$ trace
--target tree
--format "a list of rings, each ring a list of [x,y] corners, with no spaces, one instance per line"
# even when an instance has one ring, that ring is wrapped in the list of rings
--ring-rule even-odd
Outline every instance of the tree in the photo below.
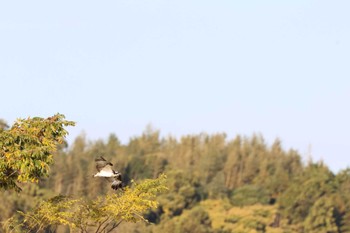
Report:
[[[49,172],[49,167],[53,162],[53,153],[56,149],[57,144],[62,143],[65,137],[69,133],[65,130],[65,126],[75,126],[74,122],[65,120],[64,114],[57,114],[46,119],[38,117],[23,119],[19,119],[14,123],[12,127],[6,130],[6,125],[2,124],[0,132],[0,188],[6,189],[13,189],[19,192],[21,189],[18,183],[27,182],[38,182],[39,178],[47,176]]]
[[[315,233],[336,233],[338,232],[338,228],[336,223],[335,214],[335,206],[333,201],[332,198],[327,196],[328,197],[322,197],[315,202],[315,203],[310,210],[310,212],[304,222],[306,232]]]
[[[27,213],[21,212],[7,221],[5,225],[7,231],[18,232],[23,232],[24,229],[37,232],[43,232],[53,230],[60,225],[66,225],[70,230],[70,232],[77,230],[83,233],[91,232],[102,233],[112,232],[122,222],[137,222],[141,221],[148,222],[143,216],[147,211],[158,206],[158,202],[155,199],[158,193],[168,190],[165,185],[166,177],[163,173],[156,179],[148,179],[138,183],[133,182],[132,187],[127,187],[123,190],[119,192],[101,196],[93,200],[90,200],[82,198],[76,199],[65,196],[57,196],[51,199],[42,202],[33,210]],[[24,221],[18,221],[21,217]]]
[[[208,213],[201,207],[199,206],[195,206],[197,207],[192,208],[189,212],[182,217],[179,223],[178,228],[176,232],[181,233],[210,233],[212,232],[211,225],[211,220]]]
[[[325,166],[321,163],[317,164],[309,164],[302,175],[296,179],[290,186],[281,196],[278,201],[280,209],[282,214],[286,217],[293,223],[300,223],[304,221],[308,216],[312,207],[316,204],[317,200],[326,196],[330,196],[334,194],[336,190],[336,186],[334,180],[334,176],[332,172]],[[317,203],[320,205],[315,207],[315,211],[319,209],[319,206],[323,206],[323,203]],[[312,216],[309,217],[312,219]]]
[[[255,185],[245,185],[233,191],[232,195],[230,198],[231,203],[236,206],[242,206],[258,204],[258,203],[263,204],[268,204],[270,201],[270,197],[266,191],[260,187]]]
[[[340,228],[340,232],[349,233],[350,231],[350,197],[349,193],[350,187],[350,168],[341,171],[336,175],[337,191],[335,200],[337,203],[336,216],[337,214],[337,224]]]
[[[168,173],[169,180],[168,181],[168,186],[171,192],[164,194],[159,197],[160,207],[165,216],[173,217],[174,216],[181,215],[184,209],[192,208],[201,198],[198,188],[198,184],[191,181],[187,174],[180,170],[175,170],[177,171],[172,171]]]

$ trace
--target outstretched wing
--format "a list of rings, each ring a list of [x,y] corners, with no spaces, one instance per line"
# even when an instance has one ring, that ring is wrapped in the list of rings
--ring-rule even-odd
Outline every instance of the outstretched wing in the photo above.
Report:
[[[107,170],[111,169],[112,171],[112,168],[113,164],[107,161],[101,156],[99,157],[101,158],[96,158],[95,160],[96,164],[96,168],[98,172],[99,172],[104,169],[106,168]]]
[[[115,173],[114,170],[113,170],[111,165],[107,165],[105,166],[101,169],[99,171],[96,175],[96,176],[101,177],[113,177]]]

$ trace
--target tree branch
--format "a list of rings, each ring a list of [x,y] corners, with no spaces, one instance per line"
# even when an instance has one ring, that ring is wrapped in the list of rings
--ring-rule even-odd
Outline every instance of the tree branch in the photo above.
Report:
[[[100,232],[99,231],[99,230],[103,224],[109,220],[109,217],[106,218],[106,219],[101,222],[100,221],[97,229],[95,232],[96,233]]]
[[[117,224],[116,221],[111,228],[111,229],[108,230],[107,233],[111,232],[111,231],[120,225],[123,221],[124,220],[120,220]]]

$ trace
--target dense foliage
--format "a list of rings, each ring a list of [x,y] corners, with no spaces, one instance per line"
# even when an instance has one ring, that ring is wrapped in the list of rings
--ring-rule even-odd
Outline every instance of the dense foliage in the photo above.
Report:
[[[94,158],[101,155],[112,161],[123,175],[124,183],[130,186],[132,180],[140,181],[146,179],[154,179],[164,172],[168,176],[167,186],[169,191],[158,196],[159,206],[141,216],[153,224],[136,223],[130,224],[124,222],[117,228],[122,232],[144,232],[149,233],[172,232],[199,232],[223,233],[236,232],[328,232],[350,232],[350,170],[346,169],[334,175],[322,162],[313,162],[303,163],[297,151],[283,149],[278,139],[269,146],[259,134],[248,137],[239,136],[229,141],[224,134],[209,135],[205,134],[183,136],[180,140],[173,137],[161,138],[159,132],[148,128],[142,135],[132,138],[127,144],[123,145],[113,133],[105,140],[87,141],[83,135],[78,137],[70,147],[62,148],[55,153],[54,161],[49,178],[43,179],[37,185],[29,184],[25,185],[20,196],[7,191],[0,194],[4,204],[0,206],[1,220],[9,219],[18,209],[24,213],[31,209],[40,208],[40,201],[59,194],[63,196],[76,197],[89,200],[100,200],[101,196],[114,195],[108,184],[104,180],[91,178],[95,171]],[[65,232],[65,227],[57,227],[56,232]]]
[[[24,119],[18,119],[16,123],[9,129],[6,128],[8,127],[2,120],[0,123],[0,188],[20,190],[18,182],[37,182],[39,178],[47,176],[49,171],[49,167],[53,162],[53,157],[52,153],[56,150],[57,143],[62,143],[68,132],[64,128],[65,126],[74,125],[74,122],[64,120],[64,115],[58,114],[45,119],[39,117]]]
[[[5,221],[4,227],[7,231],[18,232],[22,232],[29,229],[36,232],[49,231],[56,231],[59,225],[67,226],[72,231],[78,231],[83,233],[94,232],[98,233],[107,232],[111,232],[123,222],[137,222],[141,221],[148,222],[143,215],[147,210],[158,207],[158,203],[155,199],[157,194],[167,189],[164,184],[167,177],[163,174],[156,179],[148,179],[139,184],[133,183],[132,187],[125,187],[123,191],[109,194],[105,196],[100,196],[95,199],[90,200],[83,197],[76,199],[69,197],[60,195],[45,201],[40,202],[40,204],[32,210],[26,213],[18,211],[18,214]]]

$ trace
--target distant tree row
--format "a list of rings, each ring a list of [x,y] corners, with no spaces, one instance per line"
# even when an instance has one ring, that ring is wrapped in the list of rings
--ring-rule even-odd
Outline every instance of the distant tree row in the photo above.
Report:
[[[1,220],[5,220],[14,214],[16,210],[26,211],[34,207],[39,198],[47,198],[55,194],[79,196],[94,198],[112,192],[104,180],[91,178],[95,171],[94,157],[103,156],[112,161],[123,175],[124,184],[129,184],[131,180],[139,180],[158,177],[162,173],[167,174],[169,192],[160,195],[158,199],[160,204],[158,208],[148,212],[144,217],[154,224],[133,226],[126,224],[122,226],[124,232],[147,232],[151,233],[168,232],[211,232],[215,233],[242,232],[323,232],[327,233],[350,232],[350,170],[346,169],[334,175],[322,162],[303,164],[297,150],[284,150],[278,138],[269,146],[259,134],[250,137],[238,136],[229,141],[225,134],[204,134],[183,136],[179,139],[172,137],[161,138],[158,130],[147,128],[143,134],[133,138],[126,144],[122,144],[116,135],[112,134],[105,140],[88,141],[83,134],[77,138],[71,146],[60,146],[54,157],[55,162],[51,169],[49,178],[40,180],[39,186],[29,185],[22,187],[23,191],[20,197],[5,192],[0,195],[5,204],[0,206]]]

